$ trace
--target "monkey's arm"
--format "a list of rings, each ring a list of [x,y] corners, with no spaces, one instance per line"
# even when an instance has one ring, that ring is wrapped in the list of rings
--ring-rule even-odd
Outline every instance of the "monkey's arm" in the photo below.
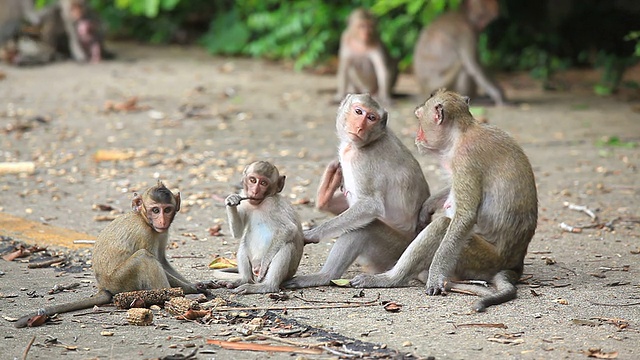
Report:
[[[385,62],[383,45],[380,43],[378,48],[371,54],[370,59],[373,64],[376,77],[378,84],[378,96],[383,103],[388,104],[391,102],[390,84],[390,69],[387,68],[388,64]]]
[[[337,92],[335,96],[334,100],[339,102],[343,99],[346,94],[346,90],[348,82],[348,68],[350,65],[350,59],[349,61],[350,53],[346,47],[347,45],[345,40],[343,39],[340,46],[339,57],[338,71],[337,75],[338,81]]]
[[[384,209],[383,202],[379,194],[369,196],[365,196],[357,201],[351,206],[339,215],[304,233],[306,242],[317,242],[321,239],[326,238],[332,238],[353,230],[361,228],[370,223],[377,218],[382,216]]]
[[[234,238],[238,239],[242,238],[243,233],[245,225],[243,220],[245,215],[238,209],[242,196],[237,194],[229,195],[225,201],[228,220],[231,233]]]
[[[434,257],[429,269],[429,273],[427,283],[427,294],[432,295],[437,295],[446,291],[445,286],[446,281],[454,274],[455,270],[458,265],[457,261],[467,261],[459,257],[463,249],[476,222],[478,208],[482,200],[482,176],[472,176],[461,171],[461,174],[456,174],[454,169],[454,178],[452,186],[452,190],[455,195],[455,211],[442,241],[435,253]],[[456,181],[457,176],[465,181]]]
[[[420,231],[429,224],[433,215],[437,210],[442,208],[450,192],[451,188],[449,185],[436,193],[432,195],[427,199],[426,199],[421,208],[418,220],[418,225]]]
[[[470,35],[468,36],[464,36],[460,44],[458,44],[460,51],[460,56],[464,67],[476,82],[492,99],[497,105],[504,105],[505,103],[503,93],[485,74],[477,60],[476,49],[476,40]]]

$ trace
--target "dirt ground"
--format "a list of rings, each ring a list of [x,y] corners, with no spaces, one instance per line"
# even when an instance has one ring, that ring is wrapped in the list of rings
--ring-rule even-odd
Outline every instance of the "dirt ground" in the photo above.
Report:
[[[185,358],[198,348],[198,359],[313,358],[367,355],[448,359],[577,359],[594,357],[629,359],[640,358],[640,151],[627,143],[640,144],[640,117],[637,92],[609,98],[595,97],[589,89],[598,76],[592,72],[570,72],[559,78],[563,91],[544,92],[526,76],[506,75],[499,78],[516,107],[487,107],[481,116],[514,135],[533,163],[539,192],[540,215],[537,233],[531,243],[517,299],[479,313],[470,312],[473,296],[458,294],[442,297],[427,297],[422,286],[393,289],[312,288],[288,293],[290,300],[277,301],[263,295],[232,296],[224,289],[213,293],[247,306],[290,308],[283,310],[227,313],[208,324],[178,320],[158,310],[152,327],[126,326],[125,313],[116,311],[74,316],[65,313],[56,324],[17,330],[9,320],[48,304],[81,298],[95,293],[95,280],[89,268],[79,272],[27,268],[27,260],[0,261],[0,351],[2,359],[21,358],[30,340],[35,337],[27,357],[45,359],[61,356],[68,359]],[[161,179],[171,188],[182,192],[183,206],[174,223],[168,255],[175,266],[191,280],[206,280],[214,276],[207,266],[216,255],[231,257],[239,242],[228,234],[223,198],[235,191],[244,165],[255,160],[272,160],[287,177],[286,193],[305,222],[323,222],[328,216],[315,210],[312,202],[323,167],[336,156],[335,105],[330,103],[335,87],[334,76],[292,72],[287,65],[256,60],[214,58],[197,49],[141,47],[121,43],[115,47],[119,60],[91,66],[65,62],[37,68],[0,67],[5,76],[0,82],[0,162],[34,161],[35,174],[0,174],[0,212],[96,236],[107,223],[95,219],[112,213],[94,209],[101,204],[127,211],[132,194]],[[444,184],[435,158],[418,155],[412,140],[417,126],[412,110],[420,103],[414,78],[403,74],[395,91],[403,94],[390,109],[390,126],[417,156],[433,192]],[[227,340],[233,336],[252,344],[286,345],[335,341],[320,355],[225,350],[205,342],[209,339]],[[298,273],[318,271],[333,242],[326,240],[307,247]],[[243,316],[274,316],[262,330],[273,338],[246,337],[242,332]],[[388,312],[381,305],[338,308],[332,305],[375,300],[401,303],[400,312]],[[138,110],[104,111],[108,101],[118,104],[136,95]],[[114,150],[126,160],[96,162],[95,155],[101,150]],[[74,290],[48,295],[54,284],[81,283]],[[596,221],[583,212],[567,209],[565,202],[586,206],[595,212]],[[564,232],[558,225],[563,222],[573,226],[588,226],[579,233]],[[296,329],[285,341],[273,339],[281,329]],[[212,236],[208,229],[219,223],[222,236]],[[359,272],[354,264],[344,278]],[[87,254],[92,247],[84,246],[79,252]],[[5,228],[0,235],[13,236]]]

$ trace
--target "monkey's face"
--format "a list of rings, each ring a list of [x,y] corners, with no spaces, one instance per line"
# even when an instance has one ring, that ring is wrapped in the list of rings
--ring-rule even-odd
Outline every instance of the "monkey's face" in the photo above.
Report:
[[[443,105],[432,100],[430,98],[426,103],[415,110],[415,116],[417,117],[419,125],[415,141],[418,151],[422,154],[432,151],[438,150],[440,147],[439,141],[441,137],[440,133],[444,116]]]
[[[270,178],[257,173],[250,173],[245,176],[244,185],[244,190],[250,204],[255,206],[261,204],[266,197],[271,195],[275,193],[274,189],[276,185],[274,183]]]
[[[384,131],[384,124],[382,123],[380,113],[374,109],[372,109],[360,103],[353,103],[347,110],[345,115],[344,130],[350,141],[357,146],[366,144],[378,138]]]
[[[146,203],[144,207],[148,221],[150,225],[156,232],[161,233],[166,232],[170,227],[176,213],[176,206],[172,203],[159,203],[151,201],[147,205]]]
[[[370,21],[364,20],[360,20],[355,23],[355,28],[358,39],[364,43],[367,44],[371,42],[374,36],[374,30],[375,32],[374,24]]]

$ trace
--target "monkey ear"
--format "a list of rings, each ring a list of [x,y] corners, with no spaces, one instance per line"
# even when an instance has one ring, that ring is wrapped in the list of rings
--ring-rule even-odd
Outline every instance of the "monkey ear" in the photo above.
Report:
[[[132,209],[135,211],[140,211],[141,208],[143,203],[142,198],[138,193],[134,193],[134,196],[132,200]]]
[[[388,117],[388,113],[386,109],[382,109],[382,111],[380,121],[381,124],[386,127],[387,125]]]
[[[178,193],[174,195],[175,200],[176,204],[175,206],[175,210],[177,213],[180,209],[181,203],[181,196],[179,191]]]
[[[444,109],[443,104],[440,103],[435,106],[435,115],[434,120],[439,126],[444,120]]]
[[[280,193],[283,189],[285,185],[285,182],[286,176],[284,175],[280,176],[279,177],[277,183],[277,193]]]
[[[467,106],[468,105],[470,104],[470,97],[466,96],[463,96],[463,99]]]

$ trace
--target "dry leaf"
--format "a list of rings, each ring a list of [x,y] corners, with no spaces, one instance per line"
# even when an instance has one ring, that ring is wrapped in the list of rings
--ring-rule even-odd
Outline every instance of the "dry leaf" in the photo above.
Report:
[[[618,357],[618,352],[616,351],[611,352],[607,353],[602,351],[602,349],[596,348],[591,348],[584,352],[588,357],[589,357],[601,359],[614,359]]]
[[[401,310],[402,306],[402,305],[392,301],[389,301],[383,306],[386,311],[391,312],[398,312]]]
[[[42,315],[37,315],[32,317],[28,320],[27,325],[29,327],[36,327],[40,326],[44,324],[48,318],[48,315],[44,314]]]
[[[334,279],[336,280],[331,280],[331,283],[336,286],[343,287],[351,287],[349,279]]]
[[[562,305],[567,305],[569,304],[567,300],[562,298],[557,298],[559,299],[552,300],[555,302]]]
[[[210,270],[211,269],[224,269],[237,267],[237,261],[235,260],[222,257],[216,257],[209,265]]]

